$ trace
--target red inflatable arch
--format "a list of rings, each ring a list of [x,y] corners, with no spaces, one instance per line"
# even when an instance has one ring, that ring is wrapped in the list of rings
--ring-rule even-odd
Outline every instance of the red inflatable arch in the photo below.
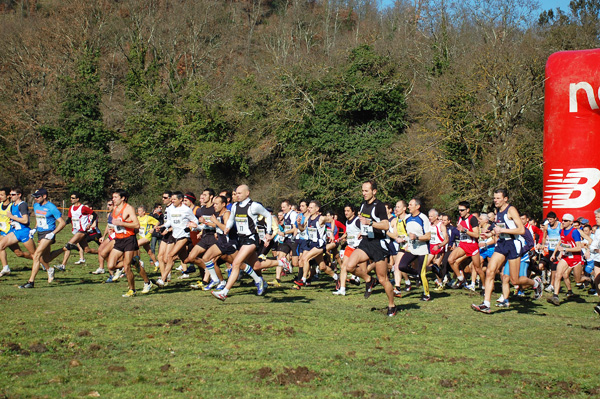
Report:
[[[544,218],[550,210],[555,212],[560,219],[564,213],[572,213],[576,218],[583,217],[589,220],[591,225],[595,224],[594,213],[600,206],[600,50],[584,50],[558,52],[551,55],[546,64],[544,127],[544,189],[543,200]]]

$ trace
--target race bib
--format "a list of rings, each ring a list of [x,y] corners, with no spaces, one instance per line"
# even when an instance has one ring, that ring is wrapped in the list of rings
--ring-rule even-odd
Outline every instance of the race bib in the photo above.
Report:
[[[139,236],[143,238],[146,234],[146,227],[144,227],[140,226],[138,234],[139,234]]]
[[[373,227],[368,225],[361,224],[361,234],[368,237],[369,238],[374,238],[374,236]]]
[[[120,233],[118,234],[125,233],[126,233],[126,228],[122,226],[115,226],[115,233]]]
[[[72,220],[72,222],[73,230],[77,230],[77,232],[80,228],[80,224],[79,220]]]
[[[511,238],[510,234],[505,233],[501,233],[499,237],[500,238],[507,239],[511,239]],[[506,228],[506,225],[507,224],[498,222],[496,225],[497,226],[503,229]]]
[[[46,217],[42,216],[37,216],[36,218],[37,224],[37,228],[41,230],[48,230],[48,223]]]
[[[246,218],[240,217],[236,217],[235,220],[237,229],[239,234],[244,235],[250,235],[251,233],[249,227],[248,219]]]
[[[317,229],[314,227],[308,227],[308,236],[311,241],[316,242],[318,241],[318,236]]]
[[[0,222],[0,230],[5,231],[6,231],[8,226],[6,222]]]
[[[461,231],[463,232],[460,232],[459,240],[462,241],[469,241],[471,237],[468,235],[466,231]]]
[[[11,221],[11,225],[14,230],[19,230],[21,229],[21,225],[20,223],[15,221]]]
[[[547,247],[550,249],[554,249],[558,246],[560,242],[560,238],[547,238]]]
[[[266,236],[266,232],[265,230],[261,228],[257,228],[258,233],[261,241],[265,241]]]

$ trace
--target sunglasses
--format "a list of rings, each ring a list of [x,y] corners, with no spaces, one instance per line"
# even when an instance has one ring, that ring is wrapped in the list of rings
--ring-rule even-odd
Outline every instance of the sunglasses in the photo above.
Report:
[[[568,220],[564,220],[563,218],[562,222],[564,223],[565,222],[572,222],[574,221]]]
[[[458,211],[461,212],[463,212],[467,210],[465,209],[460,209],[459,207]]]
[[[107,206],[114,206],[112,205],[114,204],[111,203],[107,204]]]
[[[164,199],[168,199],[171,197],[165,196],[161,197]]]
[[[10,196],[16,196],[19,194],[15,193],[10,193]]]
[[[77,197],[70,197],[70,199],[77,199]]]

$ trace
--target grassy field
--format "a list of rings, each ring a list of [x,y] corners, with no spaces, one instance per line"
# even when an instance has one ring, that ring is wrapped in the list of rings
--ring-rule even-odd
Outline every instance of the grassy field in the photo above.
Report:
[[[103,284],[104,277],[89,274],[98,267],[96,257],[88,256],[86,266],[67,265],[67,272],[57,272],[55,283],[47,284],[45,271],[39,274],[35,289],[21,290],[16,287],[28,280],[30,264],[8,254],[13,273],[1,279],[0,397],[15,398],[97,397],[120,398],[188,397],[193,398],[321,397],[336,398],[449,398],[482,397],[491,398],[600,397],[600,383],[597,376],[600,332],[599,319],[591,310],[597,298],[585,294],[556,308],[545,301],[512,300],[513,307],[486,315],[473,312],[469,304],[481,302],[479,294],[462,291],[446,291],[433,296],[433,302],[419,302],[421,292],[413,291],[397,301],[402,311],[394,318],[385,317],[385,299],[380,286],[368,300],[363,299],[363,287],[350,286],[348,297],[332,296],[333,283],[328,278],[300,291],[292,290],[289,276],[281,288],[270,289],[264,297],[257,297],[251,279],[247,278],[234,288],[226,302],[217,301],[209,293],[189,290],[190,280],[176,281],[166,288],[132,298],[122,298],[127,283]],[[137,285],[140,290],[142,283],[138,276]]]

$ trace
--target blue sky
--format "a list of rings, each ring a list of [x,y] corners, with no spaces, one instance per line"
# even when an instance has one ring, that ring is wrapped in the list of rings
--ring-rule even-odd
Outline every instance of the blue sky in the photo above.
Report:
[[[539,0],[540,6],[540,13],[542,10],[553,9],[560,7],[563,11],[567,11],[570,0]],[[382,7],[385,7],[393,4],[395,0],[380,0]]]

